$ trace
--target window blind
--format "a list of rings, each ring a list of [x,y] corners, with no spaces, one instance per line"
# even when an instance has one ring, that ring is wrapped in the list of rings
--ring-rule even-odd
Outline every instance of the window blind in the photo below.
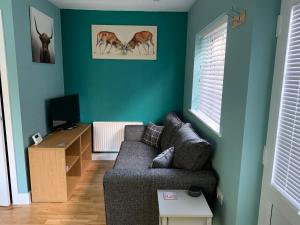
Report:
[[[272,185],[288,199],[300,211],[300,4],[293,6],[291,13],[291,17],[288,38],[288,42],[284,74],[279,117],[275,151],[272,179]]]
[[[219,132],[220,130],[221,107],[222,103],[223,81],[224,74],[225,54],[226,49],[227,27],[227,20],[225,20],[219,25],[203,36],[200,35],[196,41],[195,58],[195,65],[194,76],[198,75],[199,79],[193,82],[199,82],[199,84],[195,86],[196,90],[193,91],[193,98],[192,110],[197,116],[214,130]]]

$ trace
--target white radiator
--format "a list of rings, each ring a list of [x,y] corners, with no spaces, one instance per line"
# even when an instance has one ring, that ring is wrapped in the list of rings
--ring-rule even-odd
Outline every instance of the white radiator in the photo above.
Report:
[[[144,123],[140,122],[93,122],[93,134],[94,148],[94,152],[118,152],[120,148],[121,143],[124,141],[124,131],[125,125],[141,125]]]

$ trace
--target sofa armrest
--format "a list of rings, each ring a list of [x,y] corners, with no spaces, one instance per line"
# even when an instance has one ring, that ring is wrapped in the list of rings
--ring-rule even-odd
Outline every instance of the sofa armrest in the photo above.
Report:
[[[192,171],[173,169],[156,169],[134,170],[123,170],[113,169],[105,174],[103,183],[104,187],[104,192],[107,223],[109,225],[119,225],[126,224],[137,225],[141,224],[146,225],[154,225],[158,224],[159,218],[157,196],[157,189],[188,189],[190,186],[195,185],[201,187],[208,202],[211,206],[215,200],[217,181],[216,177],[212,171]],[[119,216],[121,211],[122,213],[123,217]]]
[[[125,126],[124,139],[126,141],[141,141],[145,130],[145,126],[143,125],[127,125]]]

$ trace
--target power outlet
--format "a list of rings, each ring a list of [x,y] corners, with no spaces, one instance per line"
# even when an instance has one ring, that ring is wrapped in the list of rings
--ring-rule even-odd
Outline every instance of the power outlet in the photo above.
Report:
[[[221,192],[219,188],[217,190],[217,198],[221,206],[223,206],[224,202],[224,196],[222,192]]]

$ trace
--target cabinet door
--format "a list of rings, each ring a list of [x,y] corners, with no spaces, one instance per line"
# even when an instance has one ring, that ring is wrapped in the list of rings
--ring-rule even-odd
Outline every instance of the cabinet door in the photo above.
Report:
[[[32,195],[32,202],[62,202],[67,201],[66,180],[66,174],[65,151],[61,149],[41,149],[35,148],[29,150],[29,159]]]

